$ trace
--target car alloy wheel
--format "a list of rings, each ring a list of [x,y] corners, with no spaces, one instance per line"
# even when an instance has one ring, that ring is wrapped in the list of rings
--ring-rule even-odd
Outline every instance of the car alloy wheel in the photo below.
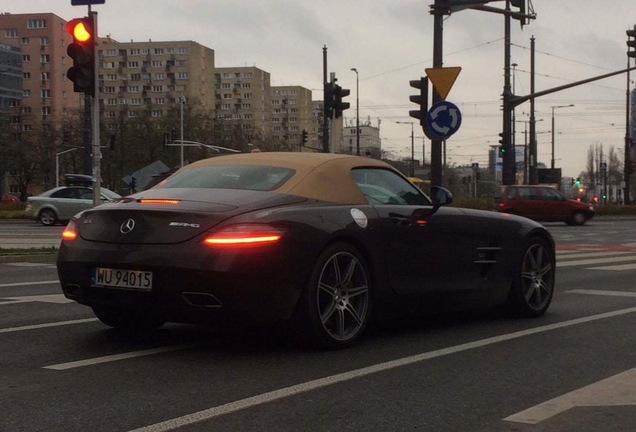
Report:
[[[54,225],[57,219],[55,214],[52,210],[46,209],[40,212],[39,216],[39,220],[41,224],[46,226],[50,226]]]
[[[555,265],[551,250],[545,241],[539,238],[534,238],[530,242],[524,254],[519,275],[517,276],[510,293],[509,304],[510,308],[515,315],[523,317],[534,317],[541,316],[548,308],[554,292],[555,270]]]
[[[303,342],[323,348],[336,349],[351,346],[360,336],[368,323],[370,312],[370,279],[366,265],[360,253],[348,244],[338,243],[327,248],[318,259],[294,317],[299,323],[300,336],[307,338]]]
[[[585,224],[586,220],[585,214],[582,212],[575,212],[573,216],[573,223],[576,225],[581,225]]]

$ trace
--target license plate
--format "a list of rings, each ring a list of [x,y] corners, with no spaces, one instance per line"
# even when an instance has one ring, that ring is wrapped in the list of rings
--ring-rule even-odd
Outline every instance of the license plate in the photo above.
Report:
[[[94,286],[99,286],[119,288],[124,288],[144,290],[152,290],[152,272],[148,271],[141,271],[117,269],[105,268],[95,268],[92,280]]]

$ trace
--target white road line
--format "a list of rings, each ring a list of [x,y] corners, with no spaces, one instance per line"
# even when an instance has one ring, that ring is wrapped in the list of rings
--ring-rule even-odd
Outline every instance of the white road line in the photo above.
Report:
[[[67,299],[63,294],[52,294],[50,295],[36,295],[30,296],[8,297],[0,297],[0,306],[5,305],[10,305],[18,303],[40,302],[61,304],[74,302],[74,300]]]
[[[79,324],[97,321],[99,320],[96,318],[89,318],[87,319],[82,319],[50,323],[46,323],[26,326],[9,328],[0,329],[0,334],[5,333],[9,333],[37,329],[54,327],[68,325]]]
[[[594,290],[577,289],[577,290],[566,291],[566,293],[582,294],[606,296],[632,297],[636,297],[636,292],[616,291]]]
[[[602,270],[615,271],[636,270],[636,263],[632,263],[630,264],[616,265],[612,266],[598,267],[591,267],[587,269],[591,270]]]
[[[520,331],[484,339],[438,350],[390,361],[303,383],[261,394],[165,421],[136,429],[130,432],[151,432],[170,431],[180,427],[206,421],[213,418],[263,404],[365,376],[416,363],[431,359],[461,352],[527,336],[589,322],[619,316],[636,312],[636,307],[634,307],[571,320]]]
[[[89,359],[58,364],[54,365],[46,366],[42,368],[56,370],[64,370],[98,364],[116,361],[161,353],[186,349],[201,345],[201,343],[196,343],[184,344],[137,351],[118,354],[105,356]]]
[[[27,282],[14,283],[0,284],[0,288],[12,287],[25,286],[38,285],[55,284],[59,284],[59,280],[53,280],[49,281],[45,281]]]
[[[636,383],[636,368],[635,368],[570,392],[505,418],[504,420],[518,423],[535,424],[575,407],[612,406],[625,406],[636,405],[636,393],[633,388]]]
[[[636,254],[634,252],[620,251],[615,251],[605,252],[601,251],[597,252],[578,252],[572,253],[568,251],[567,253],[557,253],[556,255],[557,261],[564,259],[580,258],[601,257],[615,256],[618,255],[632,254],[632,256],[636,258]]]
[[[628,261],[632,261],[636,259],[636,256],[629,256],[625,257],[603,258],[580,260],[569,261],[563,262],[557,262],[557,267],[579,266],[609,263],[621,262]]]

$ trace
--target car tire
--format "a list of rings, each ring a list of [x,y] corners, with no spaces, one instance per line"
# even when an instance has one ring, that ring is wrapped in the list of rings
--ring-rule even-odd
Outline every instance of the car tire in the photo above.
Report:
[[[148,332],[157,329],[163,325],[165,321],[159,318],[132,311],[127,311],[122,309],[100,306],[93,306],[92,308],[95,315],[103,324],[121,331],[134,332]]]
[[[513,281],[505,309],[511,316],[522,318],[538,317],[544,314],[551,302],[554,292],[556,264],[552,249],[545,240],[534,236],[529,242],[524,252],[523,257]]]
[[[50,209],[45,209],[39,212],[38,219],[41,224],[45,226],[54,226],[57,221],[57,217],[54,211]]]
[[[571,224],[571,225],[575,225],[580,226],[585,224],[587,220],[586,216],[583,212],[577,211],[572,215]]]
[[[346,243],[336,243],[327,247],[320,255],[313,268],[290,323],[292,332],[301,345],[324,349],[342,349],[354,345],[363,333],[370,319],[371,305],[371,279],[369,269],[361,253],[354,247]]]

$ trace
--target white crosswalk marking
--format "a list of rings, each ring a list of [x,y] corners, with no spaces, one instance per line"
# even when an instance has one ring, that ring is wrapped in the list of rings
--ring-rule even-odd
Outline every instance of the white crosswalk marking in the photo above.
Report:
[[[583,250],[581,251],[557,251],[556,255],[557,261],[557,268],[568,267],[581,267],[592,270],[623,271],[636,270],[636,251],[595,251]]]

